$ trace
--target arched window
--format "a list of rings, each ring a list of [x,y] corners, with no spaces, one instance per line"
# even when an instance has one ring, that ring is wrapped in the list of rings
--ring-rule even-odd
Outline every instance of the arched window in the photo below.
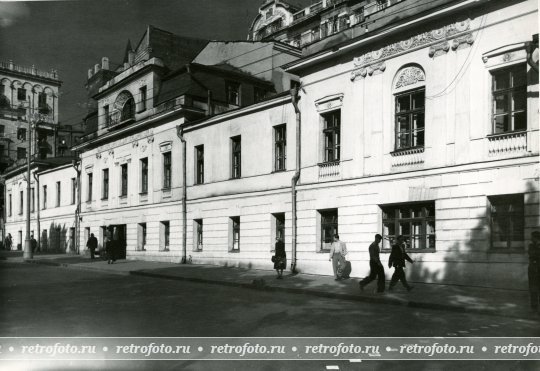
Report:
[[[121,122],[134,118],[135,114],[135,102],[133,97],[131,93],[127,91],[122,91],[118,96],[115,101],[114,106],[114,112],[113,114],[116,118],[117,121],[119,116]]]
[[[135,103],[133,98],[131,98],[127,100],[122,108],[121,119],[121,121],[123,121],[134,118],[135,108]]]
[[[414,148],[424,147],[425,141],[425,74],[422,68],[417,65],[409,65],[400,69],[394,78],[393,89],[395,97],[395,149],[400,150]]]

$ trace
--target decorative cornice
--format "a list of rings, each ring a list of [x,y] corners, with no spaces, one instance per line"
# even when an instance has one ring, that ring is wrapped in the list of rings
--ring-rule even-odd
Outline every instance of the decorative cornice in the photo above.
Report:
[[[399,72],[396,80],[395,89],[398,89],[410,85],[415,84],[421,81],[425,81],[425,74],[423,70],[419,67],[411,66],[412,67],[407,67],[403,69]]]
[[[466,34],[458,37],[452,40],[452,50],[455,50],[454,51],[463,47],[467,47],[472,45],[474,42],[474,38],[471,32]]]
[[[429,56],[433,58],[447,53],[450,49],[450,45],[448,41],[445,40],[445,41],[432,45],[429,50]]]
[[[389,58],[397,54],[428,45],[433,44],[433,46],[430,50],[430,56],[435,56],[441,53],[450,50],[448,44],[451,39],[458,38],[457,47],[464,43],[472,44],[473,40],[471,32],[465,35],[461,35],[470,29],[471,20],[467,19],[462,21],[456,22],[437,29],[419,34],[404,40],[387,45],[383,47],[366,53],[353,59],[354,68],[351,74],[351,80],[355,80],[357,76],[364,77],[370,72],[370,66],[380,63]],[[373,67],[371,69],[375,71],[377,69]]]

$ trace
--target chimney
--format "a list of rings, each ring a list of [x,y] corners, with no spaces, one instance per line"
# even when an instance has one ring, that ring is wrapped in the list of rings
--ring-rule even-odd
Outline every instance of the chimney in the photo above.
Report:
[[[99,64],[95,64],[94,69],[94,73],[98,73],[100,69],[100,65]]]
[[[109,70],[109,59],[107,57],[103,57],[102,60],[102,70]]]

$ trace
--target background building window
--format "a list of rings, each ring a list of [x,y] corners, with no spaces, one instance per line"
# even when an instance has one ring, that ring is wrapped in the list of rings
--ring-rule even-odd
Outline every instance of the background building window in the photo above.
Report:
[[[341,111],[337,110],[322,115],[324,123],[323,133],[324,141],[324,162],[335,162],[340,160],[340,131]]]
[[[232,167],[231,176],[234,180],[241,177],[241,136],[231,137],[231,155],[232,153],[231,161]]]
[[[26,89],[22,88],[18,88],[17,91],[17,99],[20,101],[26,101],[27,97],[26,96]]]
[[[396,150],[405,149],[415,147],[424,147],[424,133],[425,101],[425,88],[420,89],[397,95],[396,96],[396,113],[395,117],[396,123]]]
[[[128,164],[122,164],[121,167],[121,192],[120,196],[123,197],[127,196],[128,192]]]
[[[27,155],[27,151],[26,148],[20,147],[18,147],[17,150],[17,160],[26,159]]]
[[[20,191],[20,196],[19,211],[19,215],[21,215],[23,214],[24,204],[24,191]]]
[[[27,129],[25,128],[18,128],[17,131],[17,139],[20,141],[26,141],[27,133]]]
[[[139,111],[141,112],[146,110],[147,106],[146,101],[147,103],[147,88],[148,87],[144,86],[140,88],[140,100],[141,98],[140,105],[140,109]]]
[[[56,182],[56,207],[59,207],[61,203],[61,182],[57,181],[59,182]]]
[[[141,188],[140,192],[144,194],[148,193],[148,158],[144,158],[140,160],[141,172]]]
[[[110,112],[109,105],[105,105],[104,107],[103,105],[103,114],[105,119],[105,123],[108,127],[111,123],[111,117]]]
[[[435,202],[427,203],[415,203],[381,207],[383,215],[383,249],[390,249],[392,244],[396,239],[400,235],[404,236],[407,249],[419,250],[420,249],[435,249]]]
[[[254,101],[255,103],[263,101],[266,97],[266,90],[262,88],[256,87],[254,87]]]
[[[328,251],[330,248],[333,241],[333,236],[338,233],[338,209],[319,210],[320,220],[320,251]]]
[[[170,189],[171,187],[171,152],[165,152],[167,153],[163,153],[163,188],[166,189]]]
[[[109,169],[103,169],[103,178],[102,180],[103,182],[102,199],[106,200],[109,196]]]
[[[121,111],[121,121],[124,121],[129,120],[134,118],[135,112],[135,102],[133,98],[131,96],[124,104]]]
[[[194,219],[194,251],[202,251],[203,249],[203,220],[201,219]]]
[[[240,102],[240,85],[237,83],[231,82],[227,82],[226,85],[226,91],[227,103],[233,105],[239,106]]]
[[[488,197],[490,205],[491,242],[492,248],[521,249],[525,247],[524,240],[524,198],[523,194],[512,195],[492,196]]]
[[[277,171],[282,171],[286,169],[286,125],[281,125],[274,127],[274,141],[275,139],[274,148],[274,155],[275,159],[274,170]]]
[[[493,134],[515,131],[527,130],[527,86],[526,65],[515,66],[493,72],[492,81],[493,117]]]
[[[93,184],[93,173],[88,173],[88,186],[87,201],[91,201],[93,196],[92,192]]]
[[[198,145],[200,146],[195,147],[196,157],[196,184],[203,184],[204,182],[204,146],[202,145]]]
[[[229,220],[229,251],[234,252],[239,252],[240,250],[240,218],[241,217],[237,216],[235,217],[231,217]]]

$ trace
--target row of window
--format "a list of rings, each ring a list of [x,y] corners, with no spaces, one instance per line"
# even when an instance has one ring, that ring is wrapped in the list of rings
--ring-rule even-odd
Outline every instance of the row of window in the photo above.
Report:
[[[76,203],[77,185],[76,178],[71,178],[71,193],[70,204],[73,205]],[[43,184],[41,196],[42,209],[47,209],[48,207],[47,200],[48,202],[48,186]],[[58,207],[63,206],[61,203],[62,192],[61,182],[57,180],[56,185],[56,199],[55,206]],[[19,196],[19,215],[22,215],[24,212],[25,200],[25,192],[21,189]],[[35,212],[36,201],[35,194],[35,189],[31,188],[30,212]],[[8,216],[12,216],[13,212],[12,198],[12,194],[8,194],[8,205],[7,213],[8,211]]]
[[[399,235],[404,236],[407,250],[418,252],[430,252],[435,251],[436,243],[436,229],[435,202],[418,202],[412,203],[379,206],[382,213],[382,233],[383,239],[382,250],[390,250],[392,245]],[[524,249],[524,214],[523,193],[513,195],[489,196],[489,223],[491,227],[491,248],[496,249]],[[317,226],[319,241],[317,252],[327,252],[330,248],[334,235],[339,233],[339,216],[338,209],[317,210]],[[241,248],[241,216],[233,216],[228,218],[228,252],[239,252]],[[285,242],[285,213],[276,213],[271,215],[271,232],[272,242],[276,237]],[[204,245],[204,219],[193,219],[193,251],[203,251]],[[169,222],[160,222],[160,241],[167,241],[160,245],[162,250],[169,247],[169,235],[170,231]],[[138,250],[144,249],[146,243],[146,223],[139,223],[138,228]]]

